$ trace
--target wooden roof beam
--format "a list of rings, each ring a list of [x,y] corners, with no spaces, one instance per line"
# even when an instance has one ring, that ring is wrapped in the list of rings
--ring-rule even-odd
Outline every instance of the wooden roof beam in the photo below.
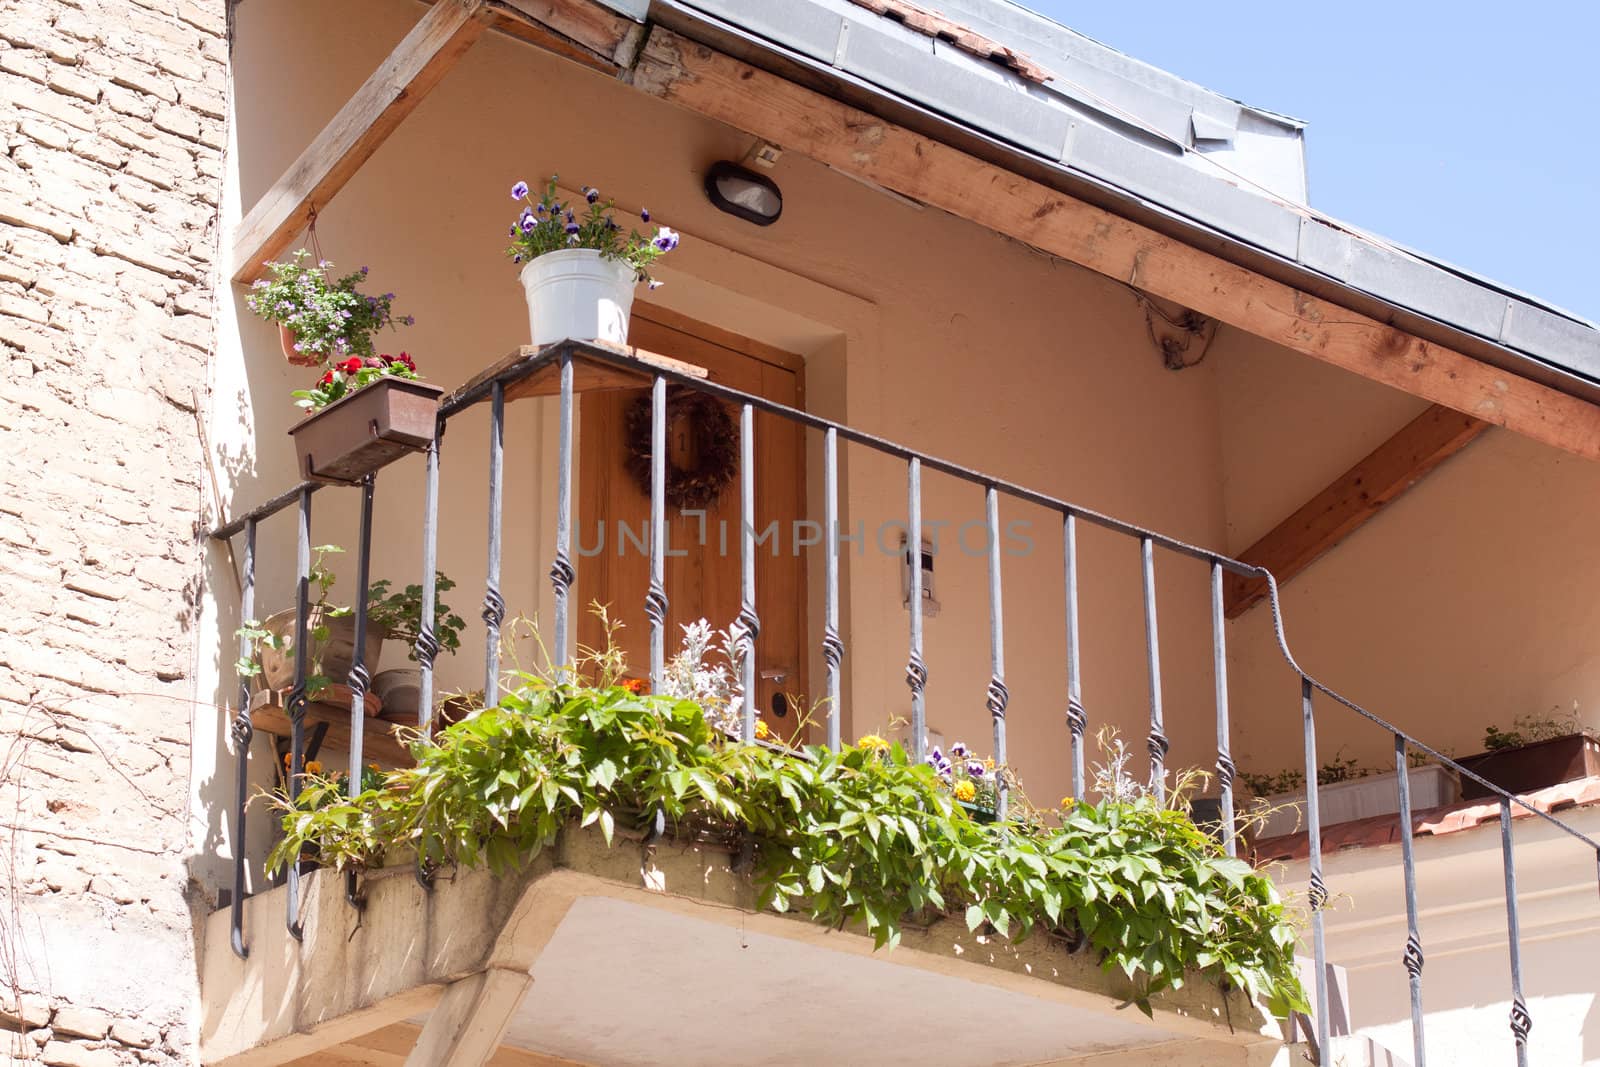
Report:
[[[232,257],[232,278],[246,284],[263,275],[265,263],[281,255],[307,225],[317,207],[326,205],[460,59],[488,25],[493,14],[484,0],[441,0],[429,10],[289,168],[244,217],[237,232]]]
[[[1490,428],[1487,423],[1435,403],[1307,502],[1242,554],[1241,561],[1269,569],[1281,588],[1447,459],[1461,450]],[[1268,595],[1266,582],[1229,573],[1224,576],[1224,602],[1227,618],[1236,618]]]
[[[1600,459],[1600,406],[1481,362],[1457,350],[1423,340],[1380,321],[1316,297],[763,70],[656,26],[626,78],[640,90],[922,203],[928,204],[1316,359],[1585,458]]]

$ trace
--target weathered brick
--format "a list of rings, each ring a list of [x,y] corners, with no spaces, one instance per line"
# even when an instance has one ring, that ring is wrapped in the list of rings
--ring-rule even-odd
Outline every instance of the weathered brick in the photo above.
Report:
[[[72,68],[54,64],[48,72],[47,83],[51,89],[59,93],[79,98],[92,103],[96,103],[100,100],[101,88],[95,80],[75,72]]]
[[[40,1061],[48,1067],[118,1067],[120,1058],[115,1051],[107,1048],[92,1049],[82,1045],[57,1040],[53,1040],[44,1046],[40,1053]]]
[[[47,233],[63,241],[70,240],[75,232],[71,222],[46,210],[18,202],[11,201],[0,193],[0,222],[21,226]]]
[[[111,1030],[112,1016],[106,1012],[93,1008],[68,1005],[57,1010],[51,1021],[52,1028],[57,1032],[65,1035],[95,1039],[104,1038]]]

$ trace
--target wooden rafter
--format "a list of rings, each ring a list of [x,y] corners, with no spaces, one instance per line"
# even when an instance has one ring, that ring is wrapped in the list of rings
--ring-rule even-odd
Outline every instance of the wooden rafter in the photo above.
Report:
[[[432,7],[241,222],[233,250],[233,279],[250,283],[262,274],[264,263],[282,254],[306,225],[317,206],[326,205],[481,35],[491,16],[484,0],[441,0]]]
[[[657,27],[653,28],[628,79],[641,90],[918,201],[926,203],[1306,355],[1588,459],[1600,458],[1600,407],[1288,286],[1031,180]]]
[[[1435,403],[1329,485],[1243,553],[1242,561],[1267,568],[1282,587],[1431,471],[1472,442],[1490,427],[1487,423]],[[1233,619],[1267,596],[1267,583],[1230,574],[1225,576],[1224,599],[1226,616]]]

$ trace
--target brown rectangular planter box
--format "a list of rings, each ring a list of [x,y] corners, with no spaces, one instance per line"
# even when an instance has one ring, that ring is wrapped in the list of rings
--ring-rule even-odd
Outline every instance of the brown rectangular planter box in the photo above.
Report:
[[[306,479],[337,484],[352,484],[407,453],[423,450],[434,440],[440,387],[407,379],[388,377],[342,398],[299,423],[288,431],[296,444],[300,474]]]
[[[1580,778],[1600,774],[1600,742],[1586,731],[1534,743],[1515,748],[1482,753],[1457,760],[1461,766],[1476,773],[1510,793],[1521,794]],[[1473,779],[1461,776],[1462,796],[1463,800],[1480,799],[1492,794]]]

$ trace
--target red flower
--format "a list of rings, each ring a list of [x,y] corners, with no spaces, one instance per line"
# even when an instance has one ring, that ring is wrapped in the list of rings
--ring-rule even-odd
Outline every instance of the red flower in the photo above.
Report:
[[[333,371],[329,369],[319,381],[319,385],[325,386],[333,384]]]
[[[383,368],[391,359],[386,355],[366,357],[362,360],[362,365],[367,368]]]
[[[403,351],[397,356],[384,356],[392,364],[398,364],[402,365],[414,373],[417,370],[414,361],[407,352]]]
[[[361,360],[356,357],[351,357],[338,365],[338,369],[347,375],[355,375],[361,368]]]

